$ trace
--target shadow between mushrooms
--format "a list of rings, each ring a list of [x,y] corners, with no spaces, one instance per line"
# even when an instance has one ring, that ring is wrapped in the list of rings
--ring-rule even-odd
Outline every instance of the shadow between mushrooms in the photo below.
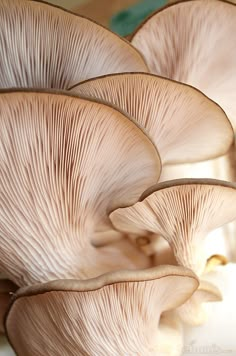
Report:
[[[144,132],[129,118],[117,110],[101,103],[71,96],[61,93],[49,93],[12,91],[0,94],[0,269],[19,286],[61,278],[86,278],[93,277],[114,269],[127,268],[135,268],[132,262],[120,251],[111,247],[96,249],[90,244],[93,233],[102,226],[110,227],[108,215],[114,209],[134,204],[138,199],[143,191],[156,182],[160,174],[161,166],[158,153]]]
[[[114,226],[119,230],[128,233],[144,236],[148,233],[158,234],[165,238],[172,248],[175,256],[178,263],[192,269],[197,275],[201,275],[204,270],[207,258],[204,244],[206,235],[211,231],[236,219],[236,185],[228,182],[210,179],[180,179],[158,184],[146,191],[141,197],[141,201],[129,208],[119,209],[111,214],[110,218]]]
[[[91,79],[71,88],[71,91],[79,95],[84,95],[100,99],[113,104],[125,111],[138,122],[141,126],[145,128],[159,150],[163,164],[172,163],[181,163],[201,161],[220,156],[227,152],[232,144],[234,139],[234,135],[232,127],[226,115],[220,107],[195,88],[163,78],[153,75],[142,73],[120,73],[122,74],[108,75],[98,78]]]
[[[14,291],[15,292],[16,291],[18,287],[13,283],[9,280],[4,279],[0,279],[0,334],[4,334],[5,333],[4,326],[4,320],[5,314],[9,306],[11,297]]]
[[[94,279],[84,281],[68,280],[55,281],[42,285],[24,288],[17,293],[6,319],[6,327],[9,339],[18,356],[85,355],[94,356],[107,354],[115,356],[136,354],[148,356],[162,355],[163,337],[165,331],[162,327],[159,331],[160,316],[163,312],[177,307],[186,301],[198,287],[198,281],[193,272],[182,267],[163,266],[156,268],[137,271],[125,271],[110,273]],[[169,352],[177,346],[172,344],[171,332],[169,335]],[[179,350],[175,355],[180,355],[182,350]],[[173,334],[173,339],[176,340],[176,334]],[[167,321],[163,320],[166,328]]]
[[[90,20],[72,13],[61,8],[42,2],[23,0],[12,1],[6,0],[0,0],[0,27],[1,31],[0,40],[1,61],[0,76],[0,87],[4,88],[11,87],[29,87],[65,89],[74,84],[89,78],[109,73],[133,71],[147,71],[147,67],[141,55],[130,43],[98,24]]]

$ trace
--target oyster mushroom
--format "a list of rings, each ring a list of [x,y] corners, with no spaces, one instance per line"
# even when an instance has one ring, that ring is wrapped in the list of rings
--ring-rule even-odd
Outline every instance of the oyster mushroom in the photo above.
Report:
[[[181,1],[175,4],[166,7],[152,15],[140,25],[132,35],[131,42],[143,55],[152,73],[176,80],[185,83],[189,84],[199,89],[216,102],[223,108],[236,129],[236,66],[235,68],[236,54],[235,38],[236,28],[236,6],[230,2],[215,0],[191,0],[189,1]]]
[[[96,23],[90,20],[50,4],[36,1],[20,0],[14,1],[0,0],[0,27],[1,31],[0,40],[1,61],[0,76],[0,87],[4,88],[13,87],[30,87],[64,89],[80,81],[93,77],[109,73],[133,71],[147,71],[147,67],[141,55],[129,42]]]
[[[198,287],[198,281],[193,272],[182,267],[162,266],[157,268],[135,271],[123,271],[110,273],[96,278],[84,281],[70,280],[53,281],[46,284],[24,288],[17,293],[6,319],[6,328],[9,339],[18,356],[44,356],[57,354],[70,355],[117,355],[136,354],[148,356],[162,354],[164,329],[158,329],[161,314],[184,303]]]
[[[115,208],[131,205],[138,200],[142,192],[157,181],[160,174],[160,162],[158,153],[146,134],[129,118],[117,110],[101,103],[71,96],[61,93],[49,93],[14,91],[0,94],[0,265],[0,269],[19,286],[61,278],[86,278],[95,276],[113,269],[128,268],[137,268],[121,251],[110,246],[98,250],[90,244],[94,231],[111,226],[108,215]]]
[[[84,95],[104,100],[105,102],[112,103],[126,112],[145,128],[159,150],[163,164],[171,163],[192,162],[204,160],[222,155],[228,151],[234,140],[234,135],[232,127],[227,117],[223,111],[219,106],[197,90],[189,86],[162,78],[157,76],[143,73],[120,73],[122,74],[110,75],[91,79],[71,88],[71,91],[79,95]]]
[[[235,64],[236,58],[235,34],[236,30],[236,6],[230,2],[217,0],[193,0],[188,1],[181,1],[166,7],[154,13],[137,28],[130,38],[131,42],[143,55],[151,73],[159,75],[191,85],[199,89],[223,108],[230,120],[235,130],[236,126],[236,68]],[[195,178],[199,177],[220,179],[232,181],[236,181],[236,148],[234,144],[226,156],[203,164],[166,166],[160,181],[181,178]],[[236,245],[235,240],[236,224],[234,223],[223,228],[222,235],[225,239],[229,258],[236,261]]]
[[[204,270],[207,258],[206,252],[204,246],[206,235],[211,231],[231,221],[235,220],[236,216],[235,202],[236,202],[236,184],[210,179],[180,179],[158,184],[145,192],[141,197],[141,201],[130,207],[114,211],[110,216],[113,225],[119,230],[127,233],[129,232],[138,235],[144,235],[148,232],[158,234],[165,238],[172,248],[178,263],[192,269],[197,275],[201,275]]]
[[[207,308],[209,302],[218,302],[222,301],[222,295],[220,291],[214,284],[204,280],[201,280],[198,289],[194,293],[190,299],[180,307],[176,309],[176,311],[182,321],[187,324],[195,326],[200,325],[207,321],[209,317]]]

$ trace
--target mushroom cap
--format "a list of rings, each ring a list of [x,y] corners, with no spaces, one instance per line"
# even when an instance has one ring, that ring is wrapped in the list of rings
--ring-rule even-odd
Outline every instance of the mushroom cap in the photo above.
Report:
[[[178,263],[194,270],[197,274],[201,274],[204,269],[207,257],[204,248],[205,237],[211,231],[235,219],[236,217],[236,185],[228,182],[210,179],[180,179],[158,184],[146,191],[142,196],[139,202],[131,207],[114,211],[110,216],[111,221],[116,228],[121,231],[142,235],[148,232],[159,234],[167,240],[172,248]]]
[[[204,279],[206,279],[210,282],[218,285],[223,295],[223,301],[219,303],[209,303],[210,315],[206,323],[202,326],[190,328],[189,325],[185,331],[185,342],[186,348],[190,352],[194,349],[198,349],[204,345],[210,349],[212,355],[222,354],[223,355],[234,355],[236,348],[235,332],[236,328],[236,310],[235,306],[236,294],[236,287],[235,283],[236,267],[236,263],[231,263],[225,266],[218,266],[215,270],[204,276]]]
[[[223,255],[215,254],[208,258],[207,261],[205,269],[205,273],[209,272],[215,269],[216,266],[225,265],[227,265],[228,261],[228,259]]]
[[[131,42],[143,55],[151,72],[169,78],[192,85],[199,89],[216,102],[224,109],[235,128],[236,126],[236,52],[235,40],[236,26],[236,5],[226,1],[212,0],[191,0],[189,1],[182,1],[167,7],[155,13],[145,21],[141,25],[134,33],[131,38]]]
[[[60,278],[78,278],[79,261],[84,259],[85,267],[89,264],[91,268],[97,266],[98,250],[93,250],[96,255],[87,256],[85,252],[81,255],[81,249],[88,249],[92,247],[90,241],[93,232],[101,226],[109,226],[108,213],[117,207],[131,205],[138,200],[142,192],[157,181],[160,174],[160,162],[158,153],[144,132],[129,118],[117,110],[101,103],[71,96],[61,93],[49,93],[12,91],[0,94],[0,252],[0,269],[19,286]]]
[[[56,354],[71,355],[88,355],[92,356],[105,354],[110,355],[141,354],[147,356],[155,355],[160,341],[158,326],[161,313],[167,310],[177,307],[186,301],[198,287],[198,281],[193,272],[182,267],[162,266],[161,267],[137,271],[123,271],[106,274],[97,278],[84,281],[68,280],[60,280],[47,283],[47,284],[24,288],[17,293],[6,319],[6,328],[9,340],[19,356],[43,355],[44,356]]]
[[[176,309],[177,313],[183,322],[189,325],[196,326],[200,325],[207,321],[208,317],[208,312],[207,307],[209,302],[217,302],[222,301],[222,295],[219,289],[212,283],[204,280],[200,280],[200,284],[198,288],[194,293],[190,299],[185,303]]]
[[[72,13],[61,8],[43,2],[23,0],[12,1],[0,0],[0,26],[1,30],[0,43],[1,56],[0,81],[0,87],[4,88],[11,87],[24,87],[65,89],[74,84],[92,77],[110,73],[133,71],[147,71],[147,67],[141,55],[129,42],[96,23],[90,20]]]
[[[120,73],[122,74],[108,75],[97,78],[91,79],[71,88],[71,91],[79,95],[84,95],[100,99],[113,104],[125,111],[146,129],[159,151],[163,163],[171,163],[192,162],[205,160],[222,155],[228,151],[234,140],[234,133],[231,124],[226,115],[220,107],[195,88],[163,78],[154,75],[143,73]]]

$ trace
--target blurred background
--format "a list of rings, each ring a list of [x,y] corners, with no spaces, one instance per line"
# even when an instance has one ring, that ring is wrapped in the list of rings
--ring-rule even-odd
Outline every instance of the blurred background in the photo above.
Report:
[[[50,3],[67,8],[72,11],[90,18],[103,25],[124,36],[129,34],[140,22],[152,12],[168,3],[172,3],[177,0],[144,0],[140,1],[134,0],[53,0],[49,1]]]
[[[123,36],[130,34],[149,14],[165,5],[176,2],[178,0],[48,0],[48,2],[68,9],[84,16],[88,17],[101,24],[109,28],[113,31]],[[231,0],[231,2],[236,3],[236,0]]]

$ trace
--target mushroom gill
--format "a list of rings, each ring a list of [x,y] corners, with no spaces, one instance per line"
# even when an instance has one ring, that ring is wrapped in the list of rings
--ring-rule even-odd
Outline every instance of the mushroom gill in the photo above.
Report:
[[[230,2],[217,0],[190,0],[188,1],[182,1],[167,7],[153,14],[145,21],[136,30],[132,35],[131,42],[143,55],[148,65],[149,69],[152,73],[176,80],[193,86],[199,89],[216,102],[223,108],[235,128],[236,126],[236,66],[235,68],[236,54],[235,38],[236,28],[236,6]]]
[[[0,88],[23,87],[66,89],[70,86],[83,80],[100,75],[111,73],[133,71],[147,71],[147,67],[141,55],[129,42],[96,23],[90,20],[72,13],[61,8],[40,1],[16,0],[18,1],[0,0],[0,49],[1,53]]]
[[[84,281],[70,280],[53,281],[46,284],[23,288],[17,293],[6,319],[6,328],[9,339],[18,356],[84,355],[88,356],[107,355],[117,356],[124,355],[143,355],[147,356],[162,355],[166,348],[163,338],[166,334],[172,336],[172,329],[177,329],[170,339],[169,352],[177,346],[179,351],[174,355],[180,355],[178,332],[179,325],[168,325],[168,319],[160,320],[162,313],[179,306],[189,298],[198,286],[198,281],[195,275],[189,270],[182,267],[162,266],[156,268],[137,271],[124,271],[109,273],[94,279]],[[171,345],[171,340],[178,340],[178,345]],[[159,331],[159,323],[163,325]]]
[[[236,216],[235,204],[236,200],[236,185],[228,182],[210,179],[180,179],[158,184],[146,191],[141,197],[141,201],[130,207],[114,211],[110,216],[113,225],[119,230],[127,233],[129,232],[138,235],[144,235],[147,233],[159,234],[166,239],[172,248],[176,259],[178,263],[192,269],[197,275],[201,275],[204,270],[208,256],[204,246],[206,237],[209,232],[225,224],[235,220]]]
[[[14,91],[0,94],[0,265],[0,269],[19,286],[61,278],[86,278],[95,276],[113,269],[136,267],[119,249],[110,246],[98,249],[92,246],[91,241],[94,232],[102,227],[110,227],[108,213],[117,208],[131,205],[137,201],[142,192],[158,180],[161,167],[158,153],[144,132],[129,118],[117,110],[101,103],[71,96],[61,93],[49,93]]]
[[[97,78],[90,79],[71,88],[71,91],[79,95],[84,95],[102,100],[115,105],[126,112],[138,122],[141,126],[145,128],[157,147],[163,164],[194,162],[208,159],[220,156],[226,153],[232,145],[234,138],[233,130],[229,120],[221,108],[216,104],[196,89],[186,85],[153,75],[144,73],[120,73],[122,74],[108,75]],[[162,173],[165,174],[165,166]]]

